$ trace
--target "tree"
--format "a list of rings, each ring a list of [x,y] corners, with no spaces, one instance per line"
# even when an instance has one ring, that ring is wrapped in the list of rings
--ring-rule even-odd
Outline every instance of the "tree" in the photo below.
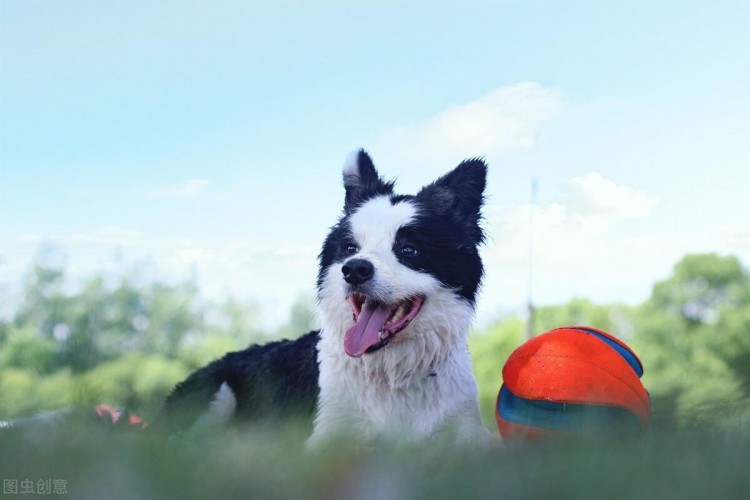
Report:
[[[650,300],[656,308],[681,317],[688,326],[711,323],[716,323],[723,310],[740,306],[748,297],[748,275],[736,257],[713,254],[688,254],[674,266],[672,277],[654,285],[653,292]]]
[[[634,312],[636,332],[633,345],[640,354],[645,366],[644,382],[651,392],[656,412],[662,419],[684,425],[714,420],[731,410],[742,406],[750,394],[750,370],[747,365],[750,360],[750,281],[747,272],[736,257],[707,254],[686,255],[676,266],[671,277],[654,285],[651,298]]]
[[[49,244],[43,244],[39,249],[32,265],[31,271],[25,283],[23,295],[24,299],[14,318],[15,326],[33,325],[41,337],[52,338],[54,327],[64,322],[69,304],[63,292],[64,278],[64,272],[66,257],[61,250]]]
[[[556,328],[565,326],[586,325],[602,329],[625,339],[632,337],[633,329],[629,308],[621,305],[597,305],[586,299],[574,299],[563,305],[538,307],[535,318],[537,334]]]
[[[295,300],[291,307],[288,322],[277,330],[274,337],[279,338],[287,338],[291,339],[296,338],[310,331],[318,328],[314,310],[315,300],[311,294],[301,294]]]
[[[524,340],[525,327],[523,321],[516,317],[509,317],[492,325],[485,332],[473,332],[469,339],[469,347],[473,360],[473,367],[478,386],[480,405],[484,422],[488,427],[495,428],[494,418],[495,402],[502,383],[502,369],[511,352],[520,345]]]

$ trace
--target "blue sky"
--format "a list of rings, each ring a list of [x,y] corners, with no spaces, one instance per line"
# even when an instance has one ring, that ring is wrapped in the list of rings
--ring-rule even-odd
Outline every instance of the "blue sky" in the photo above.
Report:
[[[543,304],[584,296],[599,301],[639,302],[686,251],[734,253],[750,264],[750,103],[749,8],[746,2],[612,2],[608,1],[478,2],[292,2],[77,2],[1,0],[0,5],[0,290],[15,293],[40,242],[49,241],[64,249],[73,279],[147,260],[160,278],[180,280],[194,271],[208,297],[230,293],[263,303],[269,323],[279,321],[296,295],[313,289],[316,251],[341,208],[340,167],[348,151],[365,146],[385,177],[398,177],[404,193],[415,190],[467,157],[485,156],[490,164],[486,226],[491,238],[483,253],[488,269],[479,318],[519,309],[526,297],[529,179],[537,177],[535,296]]]

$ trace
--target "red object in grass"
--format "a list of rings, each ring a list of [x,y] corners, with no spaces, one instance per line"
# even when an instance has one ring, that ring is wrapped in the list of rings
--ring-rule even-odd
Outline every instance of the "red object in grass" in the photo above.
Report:
[[[531,339],[515,350],[508,359],[503,369],[503,384],[498,395],[495,411],[496,422],[501,435],[507,439],[533,439],[550,436],[589,434],[604,431],[644,430],[651,416],[650,398],[640,380],[643,370],[640,360],[625,343],[606,332],[586,326],[571,326],[552,330]]]
[[[95,414],[98,418],[106,420],[115,426],[124,424],[133,428],[137,428],[144,429],[148,427],[148,423],[140,417],[136,415],[127,413],[127,410],[119,409],[103,404],[95,407]]]

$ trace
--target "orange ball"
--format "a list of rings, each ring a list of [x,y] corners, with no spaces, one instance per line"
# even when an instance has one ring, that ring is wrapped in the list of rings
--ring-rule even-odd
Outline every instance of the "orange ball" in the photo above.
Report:
[[[509,357],[503,369],[503,384],[498,394],[495,415],[500,434],[507,439],[531,439],[548,436],[591,434],[606,431],[614,432],[641,431],[646,428],[651,414],[650,396],[640,381],[644,369],[640,360],[626,344],[609,333],[586,326],[569,326],[555,329],[535,337],[518,347]]]

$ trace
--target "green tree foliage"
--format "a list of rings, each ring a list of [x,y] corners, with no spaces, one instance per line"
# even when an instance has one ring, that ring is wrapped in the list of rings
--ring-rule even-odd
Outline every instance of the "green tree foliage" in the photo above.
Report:
[[[41,337],[30,328],[16,329],[3,343],[3,348],[0,352],[0,366],[19,369],[24,369],[41,374],[49,373],[55,369],[56,365],[54,340]]]
[[[314,310],[315,304],[315,300],[312,294],[302,294],[296,298],[291,308],[289,322],[280,328],[276,336],[282,338],[289,338],[298,336],[304,332],[308,332],[317,328],[317,321]]]
[[[509,355],[523,342],[526,329],[524,322],[518,318],[513,317],[494,324],[485,331],[475,332],[470,336],[469,348],[472,355],[474,372],[479,385],[479,397],[483,420],[488,427],[494,428],[494,408],[499,389],[502,383],[502,369]]]
[[[651,298],[633,311],[636,334],[633,344],[646,364],[644,382],[651,393],[658,416],[681,425],[716,421],[747,409],[750,389],[750,277],[736,257],[707,254],[685,256],[675,267],[671,277],[654,285]]]
[[[231,299],[219,304],[211,304],[200,299],[197,288],[191,283],[175,284],[155,283],[139,284],[136,268],[117,279],[93,276],[75,292],[66,291],[64,254],[48,245],[41,248],[32,266],[25,285],[23,299],[12,319],[0,322],[0,418],[8,418],[40,410],[73,404],[92,404],[105,403],[124,406],[140,411],[157,405],[172,387],[190,371],[230,351],[245,348],[249,343],[265,341],[274,336],[258,329],[258,307]],[[296,304],[290,324],[282,329],[286,334],[299,326],[306,314],[302,305]]]
[[[24,301],[17,313],[15,319],[16,326],[33,324],[42,336],[51,337],[55,326],[65,319],[69,304],[63,292],[65,256],[61,251],[46,244],[41,246],[32,267],[30,276],[26,283],[24,293]]]
[[[561,326],[588,325],[610,332],[624,339],[631,337],[633,333],[632,321],[629,315],[629,308],[622,305],[597,305],[586,299],[574,299],[568,303],[558,306],[545,306],[538,308],[535,312],[535,332],[544,332]]]
[[[186,377],[189,371],[187,367],[179,361],[166,358],[160,355],[132,353],[96,367],[82,375],[78,380],[75,397],[75,403],[87,406],[94,406],[106,401],[116,401],[118,405],[130,408],[156,408],[177,383]]]
[[[680,317],[687,326],[698,326],[715,323],[724,310],[740,307],[747,304],[748,296],[748,275],[736,257],[711,254],[694,254],[685,256],[680,262],[675,265],[672,277],[654,285],[650,303],[655,308],[673,316]]]

